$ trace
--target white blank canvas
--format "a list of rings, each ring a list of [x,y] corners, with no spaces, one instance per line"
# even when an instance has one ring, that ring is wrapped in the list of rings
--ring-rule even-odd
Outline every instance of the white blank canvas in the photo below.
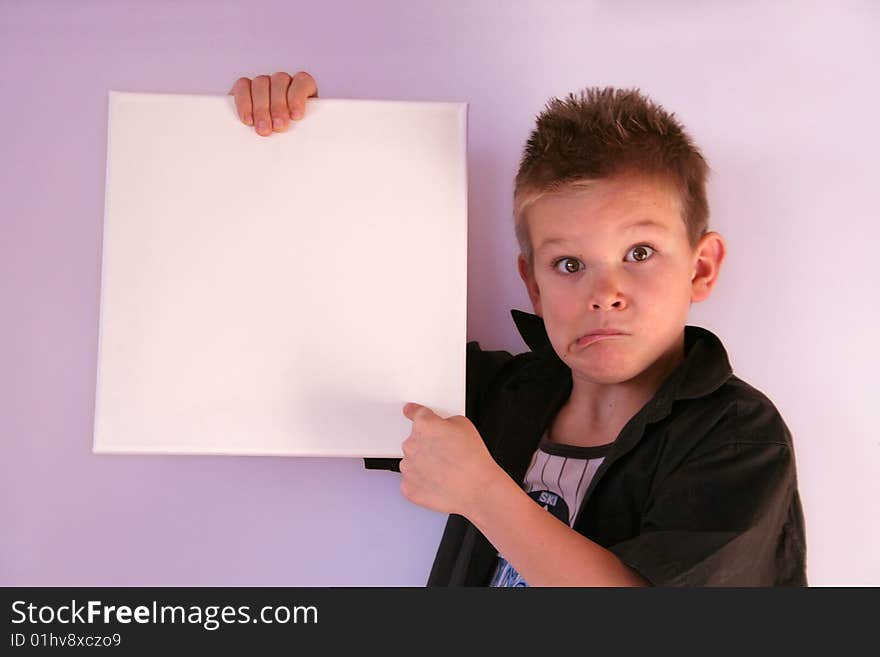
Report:
[[[406,400],[428,405],[441,415],[464,414],[466,315],[466,232],[467,228],[466,103],[309,99],[304,119],[265,139],[237,120],[232,97],[110,92],[99,347],[94,440],[94,452],[398,457],[411,424],[400,412]]]

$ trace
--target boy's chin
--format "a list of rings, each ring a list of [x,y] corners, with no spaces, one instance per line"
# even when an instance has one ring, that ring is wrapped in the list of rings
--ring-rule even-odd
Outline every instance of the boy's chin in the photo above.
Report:
[[[625,383],[636,378],[646,370],[637,363],[625,358],[592,357],[584,357],[583,355],[569,354],[564,360],[572,371],[572,376],[599,385],[613,385]]]

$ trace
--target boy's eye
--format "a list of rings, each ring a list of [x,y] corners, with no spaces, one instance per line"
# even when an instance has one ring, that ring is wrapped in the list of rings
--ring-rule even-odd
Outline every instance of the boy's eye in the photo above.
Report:
[[[563,257],[556,261],[553,266],[558,272],[565,274],[573,274],[579,272],[583,267],[578,259],[571,257]],[[563,267],[560,269],[560,264]]]
[[[633,262],[641,262],[646,260],[654,254],[654,249],[647,245],[639,245],[632,248],[627,254],[626,261]]]

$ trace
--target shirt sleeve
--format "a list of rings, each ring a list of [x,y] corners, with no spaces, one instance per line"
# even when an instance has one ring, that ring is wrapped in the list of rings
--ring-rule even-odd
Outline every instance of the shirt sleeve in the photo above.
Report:
[[[512,358],[512,354],[506,351],[488,351],[481,348],[478,342],[472,341],[466,344],[466,384],[465,415],[478,427],[484,401],[495,376],[502,367],[506,363]],[[364,458],[365,469],[379,469],[399,472],[400,458]]]
[[[661,482],[642,518],[640,533],[632,538],[607,548],[655,586],[770,586],[778,581],[780,545],[791,544],[783,534],[795,531],[799,512],[793,454],[787,442],[731,441],[691,457]]]

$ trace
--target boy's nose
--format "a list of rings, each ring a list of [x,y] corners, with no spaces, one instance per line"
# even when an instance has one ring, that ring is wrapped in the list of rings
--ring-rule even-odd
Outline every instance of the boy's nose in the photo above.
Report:
[[[592,300],[591,305],[592,309],[597,310],[619,310],[625,308],[626,304],[624,299],[618,295],[603,298],[596,297]]]
[[[608,272],[604,271],[597,271],[594,278],[592,286],[589,293],[588,302],[591,309],[596,310],[620,310],[626,307],[626,300],[615,277]]]

